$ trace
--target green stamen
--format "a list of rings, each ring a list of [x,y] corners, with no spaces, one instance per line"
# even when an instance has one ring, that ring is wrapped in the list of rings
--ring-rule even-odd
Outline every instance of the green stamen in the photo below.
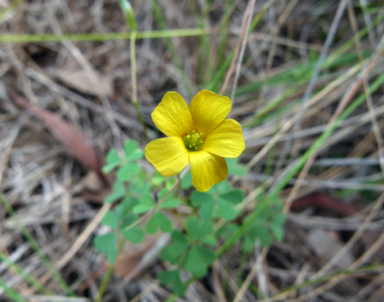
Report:
[[[202,133],[198,133],[194,130],[192,130],[192,132],[184,136],[183,139],[185,145],[188,151],[196,151],[200,150],[202,143],[203,145]]]

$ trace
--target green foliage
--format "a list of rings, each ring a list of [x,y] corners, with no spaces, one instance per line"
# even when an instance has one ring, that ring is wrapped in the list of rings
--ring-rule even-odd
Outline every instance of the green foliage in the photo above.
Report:
[[[271,245],[273,238],[279,241],[283,240],[284,234],[284,230],[285,216],[282,212],[282,205],[280,199],[277,197],[273,197],[271,202],[268,207],[261,211],[259,215],[247,228],[245,232],[243,237],[243,241],[242,250],[245,252],[250,252],[252,249],[256,241],[258,241],[262,247]],[[264,196],[259,196],[259,199],[263,200]]]
[[[159,273],[157,277],[161,283],[161,284],[166,285],[172,285],[172,288],[175,293],[179,295],[183,295],[185,292],[185,286],[182,281],[180,277],[180,272],[177,268],[176,270],[166,271]]]
[[[116,234],[114,233],[107,233],[109,234],[95,236],[93,242],[96,249],[101,253],[106,253],[108,262],[112,264],[114,264],[116,260],[117,256],[116,241]]]
[[[99,253],[105,253],[109,262],[115,263],[117,255],[116,241],[118,235],[134,244],[140,244],[145,238],[146,234],[153,235],[160,231],[171,234],[171,242],[163,248],[160,254],[160,260],[168,262],[175,267],[171,270],[162,272],[157,275],[161,284],[171,287],[173,292],[178,295],[184,295],[188,282],[184,283],[180,277],[183,270],[188,271],[193,278],[201,278],[206,275],[210,266],[218,256],[218,243],[226,242],[228,238],[233,238],[229,245],[237,244],[241,239],[242,249],[247,254],[257,241],[263,246],[269,246],[274,239],[282,240],[284,235],[283,226],[285,221],[280,200],[276,198],[272,198],[268,206],[263,208],[245,228],[239,223],[231,223],[241,214],[239,204],[243,202],[245,195],[241,189],[235,188],[226,180],[217,184],[207,192],[203,193],[192,189],[191,173],[187,172],[181,180],[178,192],[170,191],[176,182],[176,178],[165,178],[157,172],[151,177],[141,167],[138,161],[144,156],[136,141],[130,140],[124,144],[124,156],[120,156],[116,150],[112,150],[107,154],[106,165],[102,170],[106,173],[116,169],[116,180],[113,185],[111,194],[106,198],[105,203],[115,203],[102,219],[101,224],[112,229],[111,233],[94,237],[94,244]],[[245,167],[239,164],[237,159],[227,159],[229,175],[243,176],[247,171]],[[177,213],[180,205],[189,208],[190,215],[185,216]],[[175,215],[179,217],[180,229],[175,229],[170,217]],[[215,230],[215,224],[220,221],[221,227]],[[260,195],[257,200],[262,201],[267,197]],[[188,191],[192,194],[184,196]]]
[[[162,212],[158,211],[151,217],[151,218],[147,223],[145,227],[147,233],[151,234],[155,234],[158,230],[159,228],[164,232],[166,233],[172,231],[173,224],[172,223],[167,216],[165,216]]]
[[[222,218],[229,221],[235,219],[239,213],[235,208],[236,205],[241,202],[244,198],[244,192],[239,189],[233,189],[227,181],[223,181],[212,188],[212,189],[205,193],[194,191],[191,196],[191,202],[193,206],[199,207],[199,215],[202,219],[209,220],[214,217],[218,218]]]
[[[116,149],[111,149],[108,153],[106,157],[106,164],[102,169],[102,170],[104,173],[108,173],[110,172],[118,166],[122,161]]]
[[[125,238],[134,244],[138,244],[142,242],[145,237],[145,233],[141,228],[137,227],[134,227],[126,230],[122,230],[121,233]]]
[[[228,167],[228,172],[230,175],[237,176],[242,176],[246,175],[247,171],[246,167],[244,165],[238,164],[238,158],[226,158],[226,160]]]

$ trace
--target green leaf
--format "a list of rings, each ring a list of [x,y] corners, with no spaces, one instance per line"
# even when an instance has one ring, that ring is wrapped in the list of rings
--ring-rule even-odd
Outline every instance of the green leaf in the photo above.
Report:
[[[157,231],[159,227],[158,219],[157,214],[159,212],[156,212],[146,224],[145,229],[148,234],[155,234]]]
[[[201,239],[201,242],[210,246],[216,246],[217,244],[217,240],[215,234],[212,233],[207,235]]]
[[[272,239],[269,231],[267,227],[262,223],[256,223],[249,232],[252,237],[256,239],[259,239],[260,241],[261,246],[264,247],[268,246],[272,243]]]
[[[139,204],[139,200],[136,198],[130,195],[131,196],[126,196],[122,201],[116,208],[115,210],[117,217],[118,220],[124,219],[125,216],[132,210],[135,205]]]
[[[143,240],[145,237],[145,233],[141,228],[137,227],[133,227],[133,228],[126,230],[125,230],[121,232],[123,236],[134,244],[138,244],[143,241]]]
[[[193,186],[192,179],[190,171],[188,171],[181,180],[181,185],[182,189],[188,189],[192,187]]]
[[[157,211],[147,223],[146,225],[146,229],[147,233],[151,234],[155,234],[158,230],[159,228],[164,232],[170,232],[172,229],[173,225],[171,221],[162,213],[158,211]]]
[[[272,220],[270,224],[270,227],[274,235],[278,241],[282,241],[284,237],[284,229],[285,217],[284,213],[280,213],[276,215],[275,215]]]
[[[204,263],[208,265],[212,264],[215,260],[216,259],[215,254],[215,253],[210,250],[207,249],[201,246],[196,246],[197,249],[199,253],[201,259]]]
[[[205,220],[211,220],[213,216],[214,208],[215,202],[214,204],[214,199],[212,198],[213,199],[205,203],[200,207],[199,214],[200,217]]]
[[[144,153],[143,152],[141,149],[138,149],[139,145],[138,145],[137,141],[133,140],[129,140],[125,142],[124,147],[125,157],[127,161],[129,161],[138,160],[142,158]]]
[[[199,207],[205,204],[206,203],[214,201],[214,197],[212,194],[200,192],[198,191],[194,191],[191,195],[191,201],[192,205]]]
[[[157,170],[152,178],[151,177],[152,184],[157,185],[161,184],[162,183],[167,179],[161,175]]]
[[[138,174],[131,180],[129,188],[129,192],[133,194],[137,194],[141,195],[149,192],[150,190],[151,184],[147,181],[143,175]]]
[[[273,224],[280,225],[284,225],[286,220],[284,213],[280,213],[276,215],[273,218],[271,223]]]
[[[278,241],[282,241],[284,237],[284,227],[283,229],[282,225],[275,224],[271,224],[270,227],[274,235]]]
[[[106,253],[107,255],[107,259],[110,264],[114,264],[116,260],[117,256],[116,243],[116,234],[114,233],[110,233],[108,234],[95,236],[93,242],[96,249],[101,253]]]
[[[207,267],[214,262],[215,258],[215,254],[211,251],[200,246],[193,246],[188,252],[186,256],[185,260],[182,267],[192,273],[196,277],[200,278],[206,275],[207,271]]]
[[[144,194],[143,194],[140,200],[140,203],[133,208],[133,213],[135,214],[139,214],[150,211],[150,210],[154,209],[156,205],[155,204],[150,194],[148,193]]]
[[[255,243],[255,239],[251,238],[248,234],[248,236],[244,237],[242,245],[242,251],[246,253],[250,253]]]
[[[180,205],[181,201],[180,199],[176,198],[174,198],[174,194],[172,192],[166,199],[159,207],[160,208],[174,208]],[[160,201],[168,194],[169,190],[170,189],[162,189],[159,194],[159,201]]]
[[[170,219],[165,215],[161,212],[158,212],[158,222],[161,230],[165,233],[171,232],[173,227],[173,225]]]
[[[119,221],[116,214],[112,211],[108,211],[104,216],[101,221],[101,224],[107,226],[108,226],[115,229],[116,228],[118,227],[118,223]]]
[[[126,228],[128,227],[139,219],[140,218],[136,215],[132,213],[131,213],[127,215],[126,215],[123,219],[122,223],[120,227],[121,232],[122,231]]]
[[[177,198],[173,198],[175,199],[168,199],[163,202],[159,207],[160,208],[175,208],[179,206],[181,202],[181,200]]]
[[[183,264],[182,267],[188,271],[194,276],[198,278],[204,277],[206,275],[207,271],[207,266],[202,260],[198,249],[197,246],[192,246],[192,247],[188,252],[185,259]]]
[[[186,224],[186,228],[192,239],[201,239],[208,234],[213,232],[213,223],[212,221],[202,220],[194,216],[192,216],[187,219]]]
[[[107,154],[106,158],[106,162],[107,164],[102,168],[102,172],[104,173],[108,173],[118,166],[122,161],[116,149],[111,149]]]
[[[237,212],[233,205],[221,198],[219,198],[218,203],[220,214],[221,217],[228,221],[232,220],[237,216]]]
[[[170,284],[172,287],[174,293],[181,296],[185,294],[185,286],[181,280],[179,271],[178,269],[176,270],[162,272],[157,275],[157,279],[159,280],[161,284],[166,285]]]
[[[227,180],[225,180],[214,186],[214,187],[219,195],[222,195],[227,193],[234,189],[232,187],[230,184]]]
[[[243,176],[246,175],[247,171],[246,167],[242,165],[238,164],[238,158],[225,158],[227,163],[228,169],[228,173],[231,175]]]
[[[140,171],[140,165],[136,163],[132,163],[128,162],[126,163],[120,167],[117,173],[117,178],[122,181],[127,181],[131,180],[132,177]]]
[[[160,254],[160,259],[165,260],[163,261],[168,261],[172,264],[176,264],[180,259],[182,255],[185,250],[189,245],[189,242],[187,238],[180,231],[176,230],[174,230],[171,234],[172,242],[171,244],[163,248]]]
[[[126,194],[126,190],[123,182],[116,180],[113,185],[111,194],[107,196],[104,202],[108,204],[113,202],[125,196]]]
[[[224,194],[220,195],[220,198],[230,202],[235,205],[243,201],[245,194],[241,189],[234,189]]]

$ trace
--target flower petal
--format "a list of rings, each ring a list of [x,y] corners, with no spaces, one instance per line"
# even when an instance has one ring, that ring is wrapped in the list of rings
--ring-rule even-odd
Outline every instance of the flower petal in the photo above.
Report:
[[[192,118],[188,107],[184,99],[181,95],[176,92],[167,92],[164,96],[162,100],[152,113],[151,116],[153,121],[159,130],[168,136],[182,137],[188,133],[192,131]]]
[[[234,158],[239,156],[243,152],[245,148],[245,144],[242,130],[241,125],[236,121],[232,119],[226,119],[214,130],[206,137],[202,146],[202,149],[206,151],[217,155],[223,157]]]
[[[198,93],[195,96],[192,100],[189,107],[192,117],[194,126],[196,131],[203,133],[203,137],[205,137],[213,130],[222,123],[229,113],[231,109],[232,105],[230,100],[228,97],[219,95],[207,90],[203,90]]]
[[[213,185],[226,179],[228,172],[228,168],[225,159],[216,155],[207,152],[203,150],[197,151],[190,152],[191,171],[193,184],[197,190],[201,192],[205,192],[209,190]]]
[[[189,153],[185,147],[184,143],[182,139],[177,137],[169,137],[157,139],[147,144],[145,148],[145,155],[148,161],[152,163],[154,167],[158,170],[161,175],[167,177],[176,175],[178,173],[188,165],[189,161]]]

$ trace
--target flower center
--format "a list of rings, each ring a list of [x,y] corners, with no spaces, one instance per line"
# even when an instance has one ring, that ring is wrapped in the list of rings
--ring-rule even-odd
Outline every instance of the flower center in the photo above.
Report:
[[[203,143],[202,134],[203,133],[198,133],[194,130],[192,130],[192,132],[184,136],[183,139],[186,149],[190,151],[199,151]]]

